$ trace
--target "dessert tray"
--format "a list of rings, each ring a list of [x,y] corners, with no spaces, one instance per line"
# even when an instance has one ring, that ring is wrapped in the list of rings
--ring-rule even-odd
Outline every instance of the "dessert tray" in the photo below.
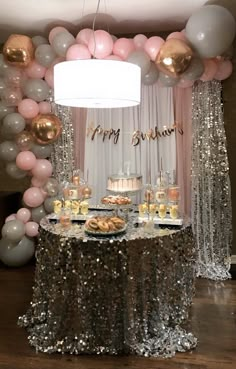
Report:
[[[85,224],[84,229],[84,230],[87,234],[95,236],[112,236],[120,234],[126,231],[127,225],[123,219],[117,216],[98,216],[88,219]]]

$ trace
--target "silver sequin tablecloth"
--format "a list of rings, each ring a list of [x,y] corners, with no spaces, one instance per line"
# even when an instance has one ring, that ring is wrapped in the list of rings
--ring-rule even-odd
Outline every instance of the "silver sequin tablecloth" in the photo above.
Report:
[[[112,239],[98,239],[86,236],[80,226],[74,225],[70,231],[62,231],[60,224],[52,225],[46,218],[41,221],[39,242],[36,254],[37,264],[31,305],[26,314],[19,318],[19,324],[27,328],[29,343],[39,351],[49,353],[56,352],[76,354],[117,354],[130,353],[147,356],[158,356],[169,357],[174,355],[176,351],[188,351],[196,346],[197,341],[193,334],[182,328],[188,320],[194,290],[195,268],[195,252],[191,227],[187,226],[177,231],[165,231],[159,230],[147,235],[142,228],[136,228],[130,223],[126,234]]]

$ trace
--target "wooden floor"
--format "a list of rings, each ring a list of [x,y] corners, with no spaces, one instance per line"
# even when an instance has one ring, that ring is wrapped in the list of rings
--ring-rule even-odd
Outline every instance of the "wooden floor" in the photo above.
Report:
[[[0,266],[0,369],[69,369],[73,368],[80,369],[158,369],[236,369],[236,281],[216,282],[201,280],[197,280],[197,292],[192,311],[192,329],[199,340],[197,349],[190,353],[178,354],[172,359],[143,358],[131,356],[125,357],[75,356],[55,354],[51,355],[43,354],[37,354],[28,344],[26,331],[16,325],[17,317],[25,312],[30,301],[34,270],[33,265],[18,269],[8,269]]]

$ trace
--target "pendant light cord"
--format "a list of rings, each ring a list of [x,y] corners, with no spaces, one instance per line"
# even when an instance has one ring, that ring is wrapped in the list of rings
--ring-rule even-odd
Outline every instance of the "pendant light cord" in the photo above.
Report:
[[[96,11],[93,21],[92,27],[93,31],[94,43],[94,52],[93,54],[95,58],[96,45],[96,41],[94,33],[95,29],[96,20],[99,10],[100,4],[100,0],[98,0]]]

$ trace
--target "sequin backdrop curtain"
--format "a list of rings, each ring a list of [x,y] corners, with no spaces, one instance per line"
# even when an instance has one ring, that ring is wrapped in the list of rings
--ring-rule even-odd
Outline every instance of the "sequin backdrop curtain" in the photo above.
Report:
[[[180,203],[181,213],[189,217],[191,216],[191,161],[192,139],[192,88],[180,88],[176,87],[174,90],[174,98],[175,120],[178,125],[183,131],[183,135],[176,134],[176,163],[177,183],[179,184],[180,188],[181,199]]]
[[[193,230],[195,234],[197,243],[198,257],[197,275],[206,278],[217,280],[222,280],[230,278],[229,270],[230,266],[230,254],[232,238],[232,225],[231,199],[229,173],[229,168],[226,145],[226,138],[224,126],[221,96],[222,88],[220,82],[216,81],[210,82],[199,82],[194,85],[193,92],[193,104],[192,108],[193,132],[192,165],[192,210]]]
[[[53,167],[53,173],[55,178],[61,183],[65,181],[71,180],[72,174],[74,167],[74,133],[72,123],[72,110],[70,107],[62,106],[58,105],[53,102],[53,96],[51,96],[49,100],[51,104],[52,112],[53,113],[58,116],[62,123],[62,134],[54,145],[50,159]]]

